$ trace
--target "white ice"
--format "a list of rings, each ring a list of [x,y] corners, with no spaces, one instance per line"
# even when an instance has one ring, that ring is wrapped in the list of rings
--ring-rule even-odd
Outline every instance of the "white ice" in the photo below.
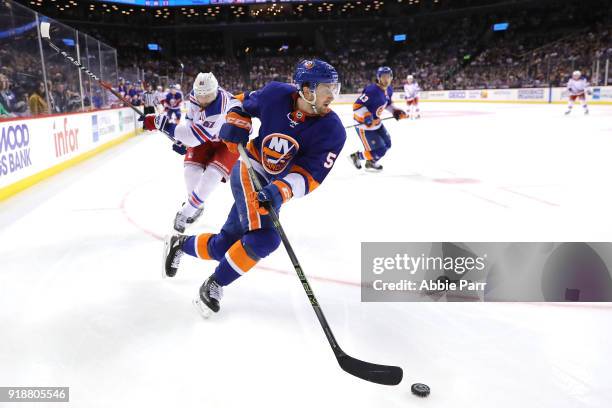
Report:
[[[578,105],[569,117],[563,116],[564,106],[424,103],[422,120],[385,123],[393,139],[393,148],[381,162],[385,167],[383,174],[357,172],[345,157],[360,146],[354,131],[348,131],[348,142],[331,175],[314,194],[286,204],[280,217],[340,344],[347,353],[364,360],[404,367],[404,381],[396,388],[367,383],[340,370],[282,247],[225,291],[221,313],[205,322],[190,303],[202,281],[212,272],[216,264],[186,257],[175,280],[161,280],[161,237],[170,231],[172,220],[184,196],[181,158],[172,152],[165,138],[157,134],[142,135],[0,203],[0,386],[71,386],[70,403],[53,406],[85,407],[489,407],[603,408],[612,406],[611,364],[612,305],[544,305],[520,303],[360,303],[360,241],[611,241],[612,233],[610,175],[612,171],[612,107],[594,106],[586,118]],[[202,220],[192,231],[218,231],[231,205],[231,193],[225,184],[209,200]],[[410,395],[411,383],[426,382],[433,392],[426,400]],[[350,124],[350,106],[337,106],[346,124]]]

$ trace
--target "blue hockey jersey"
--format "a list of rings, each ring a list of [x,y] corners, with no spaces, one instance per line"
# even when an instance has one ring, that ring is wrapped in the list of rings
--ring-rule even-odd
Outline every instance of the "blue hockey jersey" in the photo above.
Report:
[[[384,110],[386,109],[392,112],[393,109],[392,102],[393,89],[390,85],[386,90],[381,88],[379,85],[373,83],[366,86],[353,105],[354,120],[360,124],[358,128],[369,130],[374,130],[380,128],[381,124],[381,116]],[[371,115],[373,120],[372,125],[368,127],[364,124],[364,120],[367,115]]]
[[[293,85],[276,82],[271,82],[259,90],[244,95],[243,110],[250,116],[259,118],[261,122],[258,136],[249,142],[247,149],[256,170],[270,181],[278,180],[289,186],[294,197],[300,197],[312,191],[321,184],[333,166],[346,141],[346,133],[344,127],[336,113],[332,111],[323,116],[311,115],[297,109],[298,89]]]
[[[176,110],[180,109],[180,106],[182,102],[182,96],[181,92],[177,92],[173,95],[170,91],[166,96],[165,101],[166,103],[166,107],[170,109]]]

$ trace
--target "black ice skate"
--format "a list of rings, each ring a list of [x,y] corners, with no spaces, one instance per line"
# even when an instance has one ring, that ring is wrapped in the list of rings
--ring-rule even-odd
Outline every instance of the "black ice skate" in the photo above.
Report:
[[[223,287],[215,280],[213,276],[211,276],[201,285],[199,292],[199,297],[193,300],[194,305],[203,316],[207,318],[211,315],[211,311],[217,313],[220,309],[220,301],[223,295]]]
[[[379,164],[375,161],[369,160],[367,160],[365,164],[365,169],[368,171],[374,172],[378,172],[382,171],[383,167],[383,166]]]
[[[183,254],[182,246],[188,236],[182,235],[172,235],[170,236],[166,236],[164,241],[163,268],[162,277],[174,277],[176,274],[180,263],[180,259]]]
[[[202,214],[203,212],[203,205],[199,207],[193,215],[192,217],[188,217],[186,221],[188,225],[189,224],[192,224],[197,221]]]
[[[585,108],[584,115],[589,115],[589,111],[590,110],[586,109]]]
[[[356,152],[349,156],[349,159],[354,166],[358,169],[361,169],[362,167],[361,162],[359,158],[359,154]]]
[[[565,115],[569,115],[571,113],[571,109],[568,109],[565,113]]]

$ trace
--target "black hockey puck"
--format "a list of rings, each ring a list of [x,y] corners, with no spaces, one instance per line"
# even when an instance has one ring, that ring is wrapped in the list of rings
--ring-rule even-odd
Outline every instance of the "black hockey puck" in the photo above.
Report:
[[[414,383],[416,384],[412,384],[411,389],[412,393],[420,397],[427,397],[430,393],[430,388],[426,384],[418,383]]]

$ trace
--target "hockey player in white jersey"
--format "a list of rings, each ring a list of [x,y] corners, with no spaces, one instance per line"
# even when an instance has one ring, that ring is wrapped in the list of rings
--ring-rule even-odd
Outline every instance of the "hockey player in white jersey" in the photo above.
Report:
[[[179,232],[184,232],[187,225],[193,223],[201,215],[205,201],[220,182],[229,178],[229,174],[238,157],[237,153],[230,152],[227,147],[219,138],[219,132],[226,119],[228,111],[241,106],[241,102],[230,93],[219,87],[217,79],[212,73],[199,73],[194,82],[193,89],[189,95],[188,108],[185,120],[178,125],[171,124],[166,114],[154,115],[149,115],[145,118],[144,125],[146,129],[157,129],[167,134],[172,140],[188,147],[184,164],[184,175],[188,198],[175,216],[174,229]]]
[[[574,71],[572,75],[567,84],[567,89],[569,93],[569,99],[567,111],[564,113],[568,116],[571,112],[574,104],[577,99],[581,102],[584,110],[584,114],[588,115],[589,112],[586,100],[586,93],[590,94],[589,85],[586,79],[582,77],[581,71]]]
[[[418,104],[419,100],[419,93],[421,90],[418,84],[414,79],[413,75],[408,75],[406,79],[406,83],[404,85],[404,97],[408,106],[408,114],[409,118],[420,118],[420,109]]]
[[[166,94],[163,90],[163,88],[161,85],[157,85],[155,93],[154,91],[154,96],[157,101],[156,108],[157,106],[156,113],[160,113],[164,111],[165,95],[166,97],[167,91]]]

